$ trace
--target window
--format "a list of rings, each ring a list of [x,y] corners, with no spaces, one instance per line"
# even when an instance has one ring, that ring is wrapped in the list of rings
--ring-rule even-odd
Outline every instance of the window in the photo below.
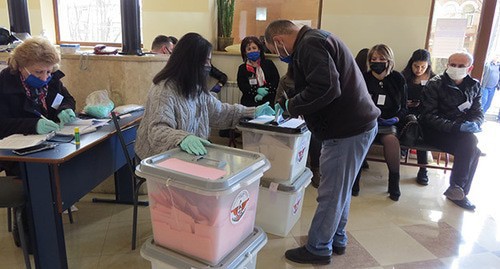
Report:
[[[56,35],[57,43],[72,42],[92,44],[99,43],[121,44],[122,40],[121,30],[122,31],[121,25],[120,0],[54,0],[54,4],[56,12]]]
[[[429,50],[432,56],[433,70],[436,74],[442,73],[445,69],[449,55],[456,51],[465,50],[474,55],[474,50],[477,40],[482,4],[482,0],[473,0],[469,1],[457,0],[436,0],[435,2],[431,30],[429,38]]]
[[[289,19],[299,24],[305,24],[315,28],[319,28],[319,17],[321,0],[275,0],[271,1],[267,0],[236,0],[235,5],[233,27],[232,35],[237,43],[247,36],[263,36],[265,29],[269,23],[277,19]]]

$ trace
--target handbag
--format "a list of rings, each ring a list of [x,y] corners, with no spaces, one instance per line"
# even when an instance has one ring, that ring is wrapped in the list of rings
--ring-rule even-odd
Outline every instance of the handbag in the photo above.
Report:
[[[404,127],[403,127],[399,136],[399,138],[400,144],[406,146],[411,147],[415,145],[422,137],[422,132],[416,116],[412,114],[411,114],[405,117],[406,123]]]

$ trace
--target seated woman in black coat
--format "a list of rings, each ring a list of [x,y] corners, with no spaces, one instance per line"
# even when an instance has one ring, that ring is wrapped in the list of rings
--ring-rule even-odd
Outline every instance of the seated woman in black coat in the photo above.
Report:
[[[280,78],[277,68],[271,60],[265,59],[264,47],[261,41],[256,36],[248,36],[243,39],[240,48],[242,58],[244,63],[239,66],[237,78],[238,87],[242,93],[241,104],[247,106],[257,106],[265,103],[266,102],[273,104],[275,99],[276,91]]]
[[[391,48],[383,44],[379,44],[371,48],[368,54],[369,71],[363,74],[370,94],[374,102],[381,111],[381,115],[378,120],[379,126],[379,131],[376,140],[383,144],[384,156],[389,171],[388,188],[389,196],[391,200],[398,201],[401,193],[399,188],[400,172],[400,145],[397,133],[401,127],[407,113],[407,87],[404,77],[398,72],[393,70],[394,66],[394,55]]]

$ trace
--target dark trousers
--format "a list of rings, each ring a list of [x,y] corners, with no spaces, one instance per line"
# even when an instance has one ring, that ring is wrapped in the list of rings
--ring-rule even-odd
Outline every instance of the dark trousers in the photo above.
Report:
[[[454,156],[454,161],[450,178],[450,185],[452,186],[456,185],[462,187],[466,195],[469,193],[471,185],[478,163],[481,151],[478,149],[477,145],[478,141],[475,135],[472,133],[461,132],[457,133],[447,133],[441,132],[431,129],[424,129],[424,136],[426,143],[436,147]]]
[[[423,151],[417,150],[417,163],[420,164],[428,164],[427,157],[427,151]]]
[[[316,139],[314,135],[311,135],[311,138],[309,146],[309,154],[308,152],[309,158],[309,167],[312,168],[319,168],[320,164],[319,166],[320,160],[319,162],[321,151],[322,143],[320,140]]]

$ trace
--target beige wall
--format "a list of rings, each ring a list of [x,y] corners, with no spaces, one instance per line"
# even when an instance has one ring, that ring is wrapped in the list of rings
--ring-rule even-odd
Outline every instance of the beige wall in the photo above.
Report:
[[[420,48],[424,48],[426,39],[427,29],[432,2],[431,0],[393,0],[377,1],[355,0],[346,1],[340,0],[325,0],[323,6],[321,28],[331,32],[339,36],[347,45],[351,50],[354,55],[361,49],[365,47],[369,48],[376,44],[383,43],[391,47],[395,54],[396,66],[396,70],[401,70],[406,64],[413,51]]]
[[[375,2],[363,0],[325,0],[323,3],[321,28],[340,36],[355,55],[362,47],[370,47],[378,43],[384,43],[390,46],[395,52],[397,70],[401,70],[414,50],[424,47],[431,4],[431,0],[388,0]],[[164,62],[146,60],[136,55],[138,64],[134,64],[134,55],[124,63],[105,60],[109,58],[95,58],[91,59],[92,72],[79,70],[80,57],[73,57],[63,57],[61,69],[67,74],[65,81],[72,94],[76,95],[81,106],[85,97],[91,91],[105,88],[114,92],[122,92],[120,98],[125,102],[142,102],[152,77],[163,67]],[[161,0],[143,0],[143,42],[145,50],[149,50],[152,41],[157,34],[173,35],[179,37],[188,32],[197,32],[201,34],[215,45],[216,35],[216,15],[215,0]],[[48,29],[53,29],[52,0],[30,0],[29,4],[32,34],[39,34],[43,28],[48,38],[55,41],[55,35]],[[226,54],[217,52],[212,55],[212,63],[228,75],[230,81],[235,81],[238,66],[243,62],[239,54]],[[270,57],[275,63],[281,75],[285,74],[287,66],[275,57]],[[0,12],[6,8],[6,1],[0,1]],[[6,18],[1,17],[0,23]]]
[[[156,0],[142,0],[142,8],[143,40],[144,50],[149,52],[152,42],[157,35],[163,34],[179,38],[186,33],[191,32],[197,32],[214,44],[216,40],[217,23],[216,16],[216,4],[215,0],[164,0],[160,1]]]
[[[4,27],[8,29],[10,29],[9,17],[8,14],[7,1],[0,1],[0,27]]]

